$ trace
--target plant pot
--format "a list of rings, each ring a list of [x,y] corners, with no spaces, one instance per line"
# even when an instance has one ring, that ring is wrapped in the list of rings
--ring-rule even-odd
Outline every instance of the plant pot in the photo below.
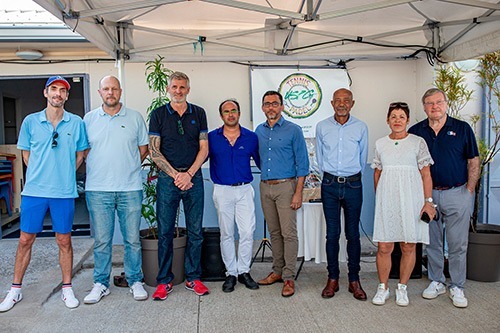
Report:
[[[469,232],[469,241],[467,255],[467,279],[484,282],[495,282],[500,281],[500,225],[481,224],[477,224],[476,229],[477,232]]]
[[[147,238],[150,230],[140,230],[142,251],[142,268],[144,276],[144,280],[146,284],[153,287],[157,286],[156,278],[159,270],[158,263],[158,240]],[[184,280],[184,255],[187,237],[182,235],[173,239],[173,250],[172,273],[174,274],[174,278],[172,282],[175,285],[182,283]]]

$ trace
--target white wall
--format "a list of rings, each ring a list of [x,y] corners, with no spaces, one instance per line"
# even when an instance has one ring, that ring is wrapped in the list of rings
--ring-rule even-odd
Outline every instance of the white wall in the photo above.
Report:
[[[410,105],[412,122],[426,118],[421,106],[420,98],[424,91],[432,86],[433,69],[424,59],[392,62],[353,62],[348,65],[349,73],[352,79],[352,89],[356,102],[352,114],[365,121],[369,128],[370,149],[369,162],[373,157],[373,146],[376,139],[388,134],[389,130],[385,120],[389,102],[404,101]],[[221,122],[218,113],[218,104],[226,98],[235,98],[240,102],[242,111],[241,122],[244,127],[252,128],[250,117],[250,80],[248,67],[229,63],[177,63],[166,66],[171,69],[185,72],[191,78],[191,92],[188,100],[205,108],[210,129],[220,126]],[[91,108],[99,107],[101,101],[97,91],[99,79],[106,75],[118,75],[118,70],[113,63],[65,63],[54,65],[32,65],[28,66],[0,64],[0,72],[4,75],[18,75],[88,73],[90,77]],[[148,91],[145,81],[144,64],[136,63],[125,64],[124,101],[127,106],[144,113],[153,95]],[[371,169],[367,168],[363,177],[365,184],[365,195],[362,222],[365,229],[370,234],[373,226],[373,190]],[[211,202],[210,182],[205,182],[207,186],[206,195],[205,226],[217,226],[215,211]],[[262,236],[262,227],[258,225],[256,237]],[[257,216],[261,218],[260,205],[257,202]],[[330,98],[333,92],[323,92]]]

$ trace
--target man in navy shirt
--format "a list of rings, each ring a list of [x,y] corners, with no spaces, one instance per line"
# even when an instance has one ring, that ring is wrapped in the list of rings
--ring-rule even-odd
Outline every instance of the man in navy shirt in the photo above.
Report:
[[[173,274],[171,270],[173,257],[173,238],[177,211],[182,199],[186,220],[186,226],[188,235],[185,253],[185,260],[186,288],[193,291],[200,296],[208,294],[210,290],[200,281],[201,273],[201,249],[203,240],[202,227],[204,200],[204,190],[202,174],[200,168],[208,156],[207,125],[206,115],[204,109],[196,105],[188,103],[186,99],[190,91],[189,79],[185,73],[176,72],[171,75],[167,90],[171,98],[171,102],[154,110],[151,115],[149,132],[150,138],[149,148],[151,157],[160,170],[157,187],[157,214],[159,241],[158,246],[158,252],[159,270],[157,278],[158,286],[153,296],[153,300],[165,300],[172,289]]]
[[[219,107],[219,112],[224,125],[208,134],[211,179],[214,183],[213,200],[218,213],[218,217],[221,234],[221,246],[222,258],[226,267],[226,279],[222,287],[223,292],[233,292],[237,280],[250,289],[259,289],[258,285],[249,274],[252,255],[253,236],[255,228],[254,190],[250,183],[253,179],[250,161],[252,157],[259,168],[260,162],[258,151],[258,140],[256,134],[239,125],[240,111],[239,103],[235,100],[224,100]],[[239,235],[238,258],[236,256],[234,233],[235,221],[238,228]]]
[[[470,126],[466,122],[447,116],[447,98],[444,92],[433,87],[424,93],[422,99],[424,110],[428,118],[410,127],[409,132],[424,138],[435,163],[431,167],[431,172],[433,183],[433,197],[425,199],[430,204],[436,204],[441,217],[439,221],[432,221],[429,225],[430,243],[427,247],[428,263],[428,276],[431,281],[430,285],[423,292],[422,296],[427,299],[433,299],[446,292],[444,272],[443,237],[445,232],[449,251],[449,269],[451,281],[449,287],[450,297],[455,307],[467,307],[468,303],[463,291],[463,287],[466,279],[466,259],[468,240],[469,223],[476,184],[479,178],[479,155],[475,136]]]
[[[282,115],[284,108],[282,95],[275,91],[269,91],[264,94],[262,101],[262,109],[266,116],[267,121],[259,125],[256,130],[259,141],[259,150],[261,161],[261,176],[260,193],[263,212],[268,225],[271,240],[273,257],[273,271],[265,278],[257,282],[261,285],[268,285],[285,280],[282,292],[282,297],[291,297],[295,291],[294,279],[296,272],[296,265],[298,250],[298,241],[296,221],[296,210],[302,206],[302,193],[305,177],[309,172],[309,163],[307,149],[302,130],[299,126],[284,119]]]

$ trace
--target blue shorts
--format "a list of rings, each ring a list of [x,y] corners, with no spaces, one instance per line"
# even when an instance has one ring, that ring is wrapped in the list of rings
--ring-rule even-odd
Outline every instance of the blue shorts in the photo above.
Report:
[[[71,232],[73,222],[75,207],[75,202],[74,198],[49,198],[26,196],[22,196],[21,205],[20,224],[20,228],[22,232],[33,234],[41,232],[43,229],[43,222],[48,209],[50,213],[52,221],[52,230],[57,233],[64,234]]]

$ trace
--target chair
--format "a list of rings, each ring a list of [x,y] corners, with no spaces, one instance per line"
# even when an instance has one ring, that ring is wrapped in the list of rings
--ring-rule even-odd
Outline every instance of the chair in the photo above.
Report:
[[[8,160],[0,160],[0,185],[1,189],[0,194],[0,198],[3,197],[6,201],[7,210],[10,216],[12,215],[13,199],[13,172],[12,161]],[[3,188],[6,187],[6,189]]]
[[[6,203],[7,211],[9,216],[12,216],[11,205],[12,196],[11,195],[11,185],[9,182],[5,181],[0,181],[0,199],[4,198]]]

